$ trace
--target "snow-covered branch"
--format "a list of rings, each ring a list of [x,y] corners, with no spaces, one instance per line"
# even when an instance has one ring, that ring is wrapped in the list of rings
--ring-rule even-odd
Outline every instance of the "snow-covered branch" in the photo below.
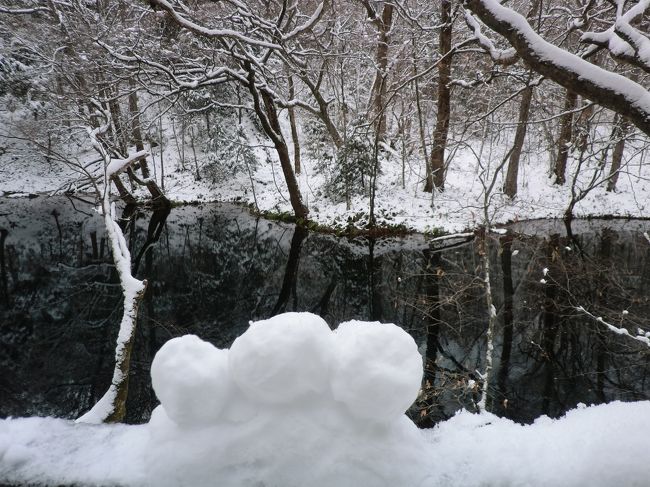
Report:
[[[285,41],[289,40],[306,31],[310,29],[319,22],[323,14],[328,6],[329,6],[330,0],[323,0],[317,7],[314,11],[312,15],[305,23],[300,25],[296,27],[291,31],[287,33],[282,36],[282,40]]]
[[[172,4],[165,0],[150,0],[151,5],[160,7],[164,10],[181,26],[196,34],[206,37],[213,38],[231,38],[252,46],[264,47],[268,49],[277,50],[281,49],[280,45],[276,43],[264,40],[257,39],[243,34],[235,30],[229,29],[212,29],[198,24],[186,18],[177,11]]]
[[[9,14],[22,15],[26,15],[33,14],[39,12],[47,12],[50,10],[46,7],[42,7],[20,8],[11,8],[3,6],[0,6],[0,13]]]
[[[514,48],[512,48],[505,50],[498,49],[490,39],[482,33],[480,24],[478,22],[468,11],[464,10],[464,14],[465,22],[472,32],[474,38],[485,52],[489,54],[491,58],[496,64],[505,65],[510,65],[515,63],[520,59]]]
[[[575,309],[580,312],[588,316],[598,322],[604,325],[611,331],[619,335],[627,336],[644,344],[650,347],[650,332],[645,332],[639,328],[636,335],[631,334],[627,329],[622,327],[618,327],[607,322],[600,316],[596,316],[581,306],[577,306]]]
[[[106,180],[110,180],[113,175],[118,174],[123,171],[127,169],[130,165],[145,158],[150,155],[147,150],[142,150],[130,155],[124,159],[111,159],[109,163],[106,168],[105,175],[106,173]]]
[[[650,6],[650,0],[640,0],[625,13],[623,13],[624,6],[622,1],[617,2],[616,22],[603,32],[585,32],[581,37],[581,42],[607,49],[613,57],[637,66],[650,73],[650,39],[630,24],[641,17]]]
[[[536,71],[575,93],[627,117],[642,131],[650,136],[650,93],[641,85],[623,76],[596,66],[573,54],[544,40],[530,25],[522,15],[509,8],[502,5],[496,0],[465,0],[465,5],[491,29],[505,37],[515,49],[521,58]]]

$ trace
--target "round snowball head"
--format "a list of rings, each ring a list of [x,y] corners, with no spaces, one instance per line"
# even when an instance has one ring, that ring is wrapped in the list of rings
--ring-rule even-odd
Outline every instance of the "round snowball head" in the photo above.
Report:
[[[344,403],[353,414],[361,418],[383,422],[397,418],[404,413],[417,397],[423,376],[422,358],[412,337],[396,325],[368,322],[351,321],[340,324],[334,335],[335,339],[334,364],[331,374],[331,389],[335,400]]]
[[[231,390],[231,381],[228,368],[228,350],[221,350],[192,334],[170,340],[164,344],[154,358],[151,368],[152,383],[155,392],[169,418],[180,425],[204,425],[217,421]]]
[[[320,317],[310,313],[285,313],[269,319],[252,323],[246,332],[235,340],[231,347],[229,357],[231,373],[234,381],[248,397],[263,403],[272,404],[289,403],[306,396],[320,393],[327,389],[330,357],[333,335],[326,322]]]

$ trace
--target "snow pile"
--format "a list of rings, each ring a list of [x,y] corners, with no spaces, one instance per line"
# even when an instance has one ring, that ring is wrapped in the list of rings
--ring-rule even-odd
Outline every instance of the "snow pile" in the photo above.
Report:
[[[430,485],[450,487],[485,486],[505,486],[624,487],[647,487],[650,483],[650,400],[631,403],[616,402],[590,407],[582,405],[556,420],[543,416],[530,425],[521,425],[489,413],[474,414],[464,411],[433,429],[424,431],[433,447],[436,462],[435,477]]]
[[[457,487],[501,485],[516,486],[646,486],[650,475],[650,462],[646,461],[650,445],[650,402],[618,403],[574,410],[558,421],[543,417],[527,427],[485,412],[479,415],[462,412],[431,430],[419,431],[403,412],[416,397],[422,376],[422,362],[414,340],[396,325],[347,321],[333,333],[322,319],[308,313],[291,313],[254,323],[228,350],[220,350],[192,335],[171,340],[157,354],[152,365],[152,381],[161,403],[148,424],[138,426],[81,424],[49,417],[0,420],[0,483],[156,486],[313,486]]]
[[[226,350],[221,350],[191,335],[173,339],[163,346],[154,359],[151,371],[154,389],[161,403],[152,416],[149,426],[151,440],[157,451],[146,460],[147,477],[157,485],[205,485],[217,478],[222,485],[420,485],[428,475],[426,462],[414,461],[426,447],[422,437],[404,413],[417,396],[422,378],[422,360],[414,340],[400,328],[391,324],[356,322],[342,323],[334,333],[322,318],[309,313],[288,313],[263,321],[256,322]]]

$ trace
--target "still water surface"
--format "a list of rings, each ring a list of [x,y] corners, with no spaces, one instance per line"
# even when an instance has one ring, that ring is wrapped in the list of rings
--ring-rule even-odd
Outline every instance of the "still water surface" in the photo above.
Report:
[[[174,208],[169,215],[139,213],[124,225],[137,276],[149,280],[148,290],[141,307],[131,371],[127,422],[145,422],[157,402],[149,381],[149,364],[162,343],[173,337],[193,332],[220,347],[228,347],[246,328],[249,320],[262,319],[284,311],[310,311],[323,316],[332,328],[349,318],[394,322],[413,335],[426,362],[423,393],[409,413],[420,426],[430,426],[462,407],[473,409],[479,396],[477,371],[484,367],[487,318],[477,241],[461,239],[434,243],[419,234],[403,238],[351,239],[305,232],[292,226],[259,219],[234,206],[215,204]],[[514,234],[490,236],[492,283],[499,324],[496,334],[494,374],[489,393],[489,410],[526,423],[543,414],[557,416],[579,404],[650,398],[650,348],[628,338],[617,336],[575,309],[579,305],[619,326],[650,330],[650,244],[642,237],[650,223],[639,221],[574,222],[572,237],[557,221],[513,225]],[[89,408],[105,392],[112,374],[115,336],[121,312],[121,294],[100,218],[84,203],[63,198],[0,199],[0,416],[51,415],[73,419]]]

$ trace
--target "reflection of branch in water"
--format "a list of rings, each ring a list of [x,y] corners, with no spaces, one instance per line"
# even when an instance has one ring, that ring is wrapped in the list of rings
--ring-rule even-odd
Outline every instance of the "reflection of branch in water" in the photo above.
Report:
[[[147,233],[147,238],[142,247],[133,261],[132,271],[134,275],[137,274],[141,260],[150,248],[156,243],[157,243],[165,226],[166,220],[172,208],[162,207],[152,212],[149,222]]]
[[[75,211],[83,214],[90,217],[94,216],[92,213],[84,211],[80,209],[75,206],[74,199],[78,200],[95,208],[96,203],[92,201],[86,200],[78,196],[68,193],[63,194],[67,197],[71,205]]]
[[[328,313],[329,309],[329,303],[332,295],[337,285],[335,278],[333,277],[326,289],[322,297],[319,302],[309,311],[313,313],[318,313],[321,317],[325,318]]]
[[[302,244],[308,234],[308,230],[303,227],[296,225],[292,239],[291,246],[285,272],[282,286],[276,303],[271,312],[271,317],[285,311],[293,288],[295,293],[295,285],[297,278],[298,268]]]
[[[596,321],[604,325],[611,331],[619,335],[627,336],[644,344],[650,348],[650,331],[645,332],[639,328],[637,331],[637,335],[632,335],[627,329],[622,327],[618,327],[607,322],[603,318],[599,316],[594,315],[588,311],[582,306],[576,306],[575,309],[580,312],[590,317]]]

